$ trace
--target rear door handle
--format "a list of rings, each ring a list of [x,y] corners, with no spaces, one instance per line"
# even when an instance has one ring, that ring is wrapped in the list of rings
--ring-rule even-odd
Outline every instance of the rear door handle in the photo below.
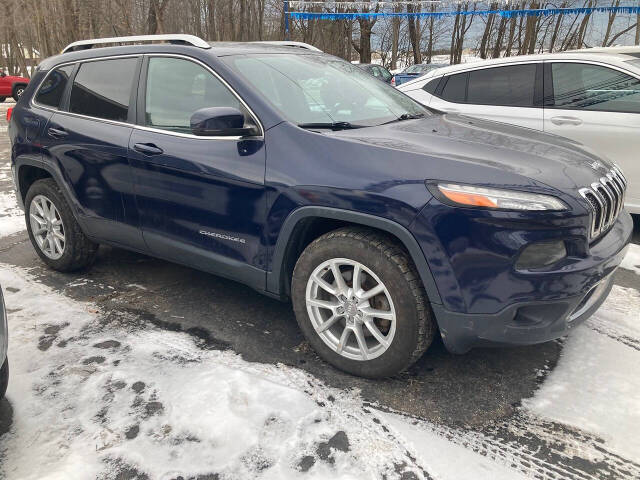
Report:
[[[162,154],[163,150],[152,143],[136,143],[133,148],[138,152],[148,156]]]
[[[49,128],[47,132],[50,137],[55,138],[61,138],[65,137],[69,135],[67,131],[63,129],[55,128]]]
[[[557,116],[550,119],[553,124],[558,125],[575,125],[577,126],[582,124],[584,122],[580,119],[575,117],[567,116]]]

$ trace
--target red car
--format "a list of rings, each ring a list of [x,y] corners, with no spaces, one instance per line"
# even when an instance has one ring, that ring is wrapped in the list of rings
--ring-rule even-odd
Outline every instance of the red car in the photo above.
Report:
[[[20,97],[29,83],[29,79],[23,77],[7,75],[4,71],[0,71],[0,103],[4,102],[7,97],[12,96],[17,102]]]

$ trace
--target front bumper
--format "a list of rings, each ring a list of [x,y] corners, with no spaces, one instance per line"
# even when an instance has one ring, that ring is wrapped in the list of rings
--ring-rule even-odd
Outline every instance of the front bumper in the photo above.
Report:
[[[512,305],[497,314],[490,315],[482,314],[462,314],[445,310],[441,305],[432,305],[439,325],[443,341],[449,352],[462,354],[474,347],[488,346],[525,345],[540,343],[556,339],[565,335],[592,315],[606,299],[613,285],[613,275],[610,275],[583,295],[570,297],[560,301],[550,302],[536,302]]]
[[[613,285],[613,274],[625,255],[633,231],[633,222],[630,215],[623,210],[609,232],[589,246],[581,254],[571,255],[557,265],[539,271],[515,271],[512,254],[528,242],[526,226],[519,224],[512,230],[501,224],[494,225],[489,234],[480,235],[474,226],[466,228],[463,235],[456,233],[449,244],[458,248],[454,255],[448,254],[449,261],[429,262],[436,275],[443,300],[442,304],[431,304],[446,347],[453,353],[464,353],[476,346],[507,345],[526,345],[544,342],[561,337],[592,315],[605,300]],[[551,220],[548,225],[538,225],[535,240],[546,238],[580,238],[582,232],[574,225],[553,224]],[[439,238],[441,246],[443,235],[433,235],[431,239]],[[433,240],[429,245],[433,248],[438,244]]]

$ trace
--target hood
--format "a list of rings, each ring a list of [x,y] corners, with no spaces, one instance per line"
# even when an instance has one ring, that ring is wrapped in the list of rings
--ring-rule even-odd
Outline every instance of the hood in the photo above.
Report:
[[[556,136],[525,128],[453,114],[435,114],[422,119],[401,121],[373,127],[332,132],[334,136],[366,144],[390,149],[404,153],[397,158],[405,157],[405,153],[422,154],[429,159],[424,171],[432,179],[493,185],[510,184],[522,186],[540,184],[560,190],[573,192],[594,182],[613,168],[610,162],[594,154],[578,143]],[[469,168],[449,168],[452,161]],[[486,180],[493,178],[496,183]]]

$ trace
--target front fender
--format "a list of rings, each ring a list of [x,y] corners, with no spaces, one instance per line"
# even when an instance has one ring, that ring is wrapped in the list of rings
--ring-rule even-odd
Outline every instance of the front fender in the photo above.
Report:
[[[418,243],[411,232],[397,222],[384,218],[358,212],[327,207],[313,206],[305,206],[297,209],[288,215],[281,228],[272,256],[272,271],[267,273],[267,291],[277,295],[282,295],[282,265],[284,261],[288,244],[295,227],[301,220],[311,217],[345,221],[353,224],[372,227],[386,232],[394,236],[404,245],[411,257],[422,281],[430,302],[438,304],[442,303],[434,278]]]

